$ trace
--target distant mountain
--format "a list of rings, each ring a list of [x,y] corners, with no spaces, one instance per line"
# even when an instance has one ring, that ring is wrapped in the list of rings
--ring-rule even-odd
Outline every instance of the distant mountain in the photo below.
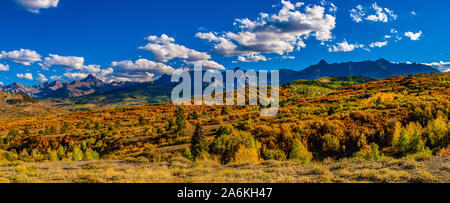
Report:
[[[78,103],[87,103],[91,102],[106,103],[111,103],[127,101],[134,101],[154,103],[155,102],[166,101],[170,96],[170,92],[178,83],[171,83],[171,75],[164,75],[152,82],[140,83],[123,82],[105,83],[91,75],[81,81],[65,82],[55,81],[51,83],[45,83],[37,85],[22,85],[18,83],[14,83],[6,86],[0,86],[1,91],[12,93],[23,92],[34,98],[40,99],[51,98],[79,98],[74,100]],[[400,75],[441,72],[431,67],[422,64],[410,63],[393,63],[383,59],[375,61],[351,62],[330,64],[323,60],[316,65],[313,65],[301,71],[282,69],[280,71],[280,85],[290,83],[301,79],[306,80],[315,80],[324,77],[355,76],[361,76],[379,79],[383,79],[391,76]],[[223,79],[227,75],[223,71]],[[191,75],[193,79],[193,71]]]
[[[22,85],[18,83],[14,83],[10,85],[2,86],[1,85],[0,90],[5,92],[14,93],[22,92],[34,98],[40,99],[51,98],[68,98],[84,96],[94,93],[94,92],[108,90],[116,88],[123,87],[131,83],[105,83],[91,75],[82,80],[69,82],[54,81],[50,83],[48,82],[37,85]]]
[[[69,98],[76,104],[97,104],[99,105],[120,103],[125,104],[137,104],[154,103],[170,101],[171,91],[178,83],[170,83],[170,77],[164,76],[159,80],[151,82],[129,84],[121,87],[116,87],[112,89],[104,89],[88,95],[79,97]],[[166,78],[169,78],[168,83],[164,82]]]
[[[431,67],[422,64],[410,63],[412,64],[400,63],[393,63],[388,61],[384,59],[380,59],[376,61],[353,62],[341,63],[329,64],[323,60],[316,65],[311,66],[301,71],[287,74],[290,76],[287,79],[293,78],[310,80],[314,80],[322,77],[331,76],[362,76],[380,79],[389,78],[387,77],[398,75],[405,75],[409,74],[414,75],[421,73],[426,73],[441,72]]]

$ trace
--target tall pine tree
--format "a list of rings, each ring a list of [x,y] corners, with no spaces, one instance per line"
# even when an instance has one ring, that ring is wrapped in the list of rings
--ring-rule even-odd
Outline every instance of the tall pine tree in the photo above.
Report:
[[[194,133],[191,140],[191,151],[192,157],[194,160],[200,156],[203,153],[208,151],[208,145],[206,141],[206,137],[203,131],[202,125],[199,123],[197,123]]]
[[[182,136],[184,135],[184,131],[187,127],[186,121],[186,117],[184,109],[180,107],[178,107],[175,112],[176,122],[175,120],[176,128],[176,133]]]

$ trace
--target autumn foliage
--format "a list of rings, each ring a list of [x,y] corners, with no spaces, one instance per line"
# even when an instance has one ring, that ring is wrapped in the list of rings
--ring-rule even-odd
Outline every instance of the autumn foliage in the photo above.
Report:
[[[50,161],[65,160],[76,161],[94,159],[128,159],[142,157],[151,161],[161,161],[184,155],[194,160],[202,154],[218,160],[223,164],[249,162],[257,163],[261,160],[297,160],[305,163],[330,157],[336,159],[348,157],[356,157],[367,160],[377,160],[384,156],[402,157],[418,153],[448,154],[450,139],[450,74],[423,74],[415,76],[397,76],[382,80],[359,84],[355,82],[349,83],[330,80],[320,80],[312,82],[298,81],[281,87],[281,106],[279,114],[275,117],[260,117],[260,110],[264,106],[185,106],[177,107],[170,103],[164,103],[134,106],[126,106],[85,111],[64,112],[15,117],[5,116],[0,117],[0,160]]]

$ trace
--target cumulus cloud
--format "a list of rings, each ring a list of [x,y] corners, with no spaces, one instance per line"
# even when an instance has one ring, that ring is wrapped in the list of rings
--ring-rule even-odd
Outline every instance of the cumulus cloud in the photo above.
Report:
[[[0,60],[8,60],[17,63],[27,66],[28,66],[35,62],[41,61],[41,56],[35,51],[27,49],[19,49],[21,50],[9,51],[11,52],[2,51],[0,55]]]
[[[0,71],[9,71],[9,65],[7,64],[1,64],[0,62]]]
[[[208,53],[202,52],[197,51],[175,43],[175,39],[164,34],[159,37],[157,36],[150,36],[145,39],[150,42],[145,46],[138,48],[152,52],[155,58],[156,62],[166,62],[170,61],[174,59],[183,59],[186,64],[191,65],[195,63],[202,63],[204,69],[214,69],[225,70],[225,66],[221,65],[214,61],[210,61],[211,57]]]
[[[43,69],[47,70],[55,66],[64,68],[66,72],[64,75],[67,79],[71,80],[75,80],[82,79],[86,77],[90,74],[96,77],[101,80],[108,80],[107,76],[113,73],[114,71],[112,68],[102,69],[100,65],[90,64],[92,65],[84,65],[85,61],[84,57],[68,56],[61,56],[54,54],[49,54],[49,57],[46,57],[43,63],[40,64]],[[57,78],[60,79],[62,78]]]
[[[214,61],[206,60],[201,60],[197,61],[185,61],[187,68],[190,68],[192,70],[195,64],[201,64],[203,69],[210,70],[225,70],[225,67],[222,65]]]
[[[422,64],[430,66],[443,72],[450,72],[450,62],[446,62],[440,61],[440,62],[424,63]]]
[[[118,81],[141,82],[147,82],[155,80],[155,75],[157,74],[161,75],[166,74],[170,75],[176,70],[170,66],[166,65],[162,63],[152,61],[145,59],[140,59],[134,62],[126,60],[117,62],[112,62],[111,66],[118,68],[113,74],[108,77],[112,81]]]
[[[120,72],[145,72],[157,74],[171,74],[176,70],[170,66],[166,65],[162,63],[152,61],[145,59],[140,59],[134,62],[132,61],[126,61],[128,60],[117,62],[112,62],[111,66],[116,67],[118,67]]]
[[[348,52],[353,51],[358,48],[364,48],[364,45],[360,44],[352,44],[348,43],[345,39],[345,41],[336,44],[329,48],[329,52]]]
[[[408,37],[412,40],[415,41],[419,40],[423,33],[421,32],[423,31],[420,31],[416,33],[410,32],[406,32],[404,35]]]
[[[234,24],[240,31],[236,33],[232,32],[225,32],[221,34],[213,32],[205,33],[197,33],[196,37],[206,40],[215,44],[214,47],[215,52],[223,56],[232,57],[237,56],[241,59],[245,59],[260,55],[273,53],[281,55],[306,47],[304,40],[311,37],[323,42],[332,39],[332,31],[335,27],[335,16],[328,13],[329,9],[319,5],[307,6],[301,11],[304,4],[300,3],[293,4],[289,1],[281,1],[282,7],[277,14],[273,14],[261,13],[256,20],[244,19],[236,19]]]
[[[49,82],[48,81],[47,77],[40,73],[38,73],[38,78],[37,76],[36,80],[43,83],[45,82]]]
[[[16,75],[19,79],[28,80],[33,80],[33,77],[31,73],[27,73],[23,74],[16,74]]]
[[[132,73],[134,72],[128,73],[124,73],[118,72],[116,73],[115,73],[109,77],[109,82],[115,81],[116,82],[150,82],[156,80],[155,74],[147,72],[139,73]]]
[[[366,8],[361,5],[359,5],[355,8],[350,10],[350,16],[353,20],[354,21],[358,23],[363,21],[364,20],[372,21],[377,22],[387,22],[390,20],[396,20],[398,16],[395,14],[393,10],[387,8],[379,7],[377,3],[373,3],[371,7],[367,8]]]
[[[238,57],[238,61],[245,62],[252,62],[267,61],[267,58],[265,56],[256,54],[255,55],[241,56]]]
[[[160,37],[154,36],[150,36],[146,39],[150,42],[146,46],[138,48],[149,51],[153,53],[156,61],[161,62],[167,62],[173,59],[178,58],[185,59],[189,61],[207,60],[211,58],[209,54],[190,49],[184,46],[173,43],[171,43],[175,41],[174,38],[171,38],[164,34]]]
[[[57,7],[59,2],[59,0],[15,0],[17,3],[25,8],[29,11],[33,13],[39,13],[40,11],[40,9],[47,9],[53,7]]]
[[[66,72],[68,73],[64,73],[64,75],[67,79],[72,80],[80,80],[85,78],[90,75],[88,73],[74,72],[76,73]]]
[[[383,41],[385,42],[376,42],[372,43],[369,45],[371,48],[378,47],[380,48],[388,45],[388,41]]]
[[[46,57],[44,61],[41,65],[43,68],[48,69],[51,67],[56,66],[60,66],[69,69],[79,69],[83,68],[85,59],[83,57],[67,56],[61,56],[54,54],[49,54],[49,57]]]

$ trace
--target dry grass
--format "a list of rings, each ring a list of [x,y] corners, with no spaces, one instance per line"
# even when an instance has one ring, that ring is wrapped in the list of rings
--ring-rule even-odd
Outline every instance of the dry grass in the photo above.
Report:
[[[363,162],[351,159],[336,161],[329,160],[325,162],[306,165],[295,162],[266,161],[258,165],[248,164],[236,164],[223,166],[214,161],[209,160],[193,163],[183,158],[175,158],[171,162],[159,163],[116,161],[58,162],[28,163],[20,162],[0,163],[0,183],[40,183],[44,182],[57,183],[160,183],[259,183],[325,183],[342,182],[346,183],[359,182],[380,183],[437,182],[450,183],[449,163],[449,157],[445,157],[434,157],[425,161],[416,161],[412,159],[385,159],[378,162]],[[428,169],[437,164],[442,166],[436,170]]]

